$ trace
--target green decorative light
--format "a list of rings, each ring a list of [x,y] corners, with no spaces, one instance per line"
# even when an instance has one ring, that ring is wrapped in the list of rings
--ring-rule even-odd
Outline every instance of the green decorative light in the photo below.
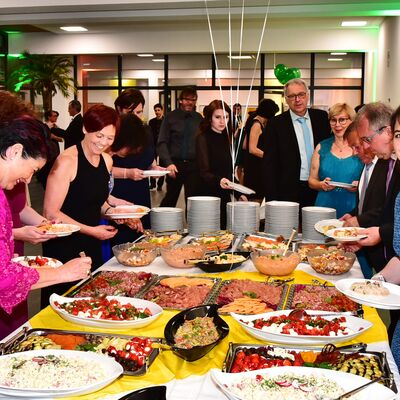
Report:
[[[8,54],[8,57],[13,58],[19,58],[23,55],[21,54]]]

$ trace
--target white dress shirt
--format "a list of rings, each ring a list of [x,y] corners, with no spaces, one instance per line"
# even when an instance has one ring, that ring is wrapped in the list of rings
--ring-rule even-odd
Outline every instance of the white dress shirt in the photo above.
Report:
[[[296,120],[301,116],[296,114],[291,110],[289,110],[292,121],[296,135],[297,140],[301,159],[300,180],[303,181],[308,181],[310,173],[311,166],[308,161],[306,153],[305,143],[304,141],[303,130],[300,122]],[[308,110],[304,116],[305,120],[310,132],[310,142],[313,149],[315,148],[314,143],[310,118]]]

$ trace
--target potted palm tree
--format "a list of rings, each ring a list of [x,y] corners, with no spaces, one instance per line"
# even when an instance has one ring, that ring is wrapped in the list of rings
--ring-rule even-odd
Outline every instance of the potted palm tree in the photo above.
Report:
[[[20,56],[18,66],[10,73],[8,81],[8,85],[9,90],[17,92],[24,88],[33,90],[35,95],[42,95],[43,101],[43,107],[45,111],[52,109],[52,98],[59,90],[64,97],[68,97],[71,93],[76,93],[76,88],[75,81],[71,75],[73,64],[70,58],[66,56],[52,55],[47,55],[31,54],[26,51]]]

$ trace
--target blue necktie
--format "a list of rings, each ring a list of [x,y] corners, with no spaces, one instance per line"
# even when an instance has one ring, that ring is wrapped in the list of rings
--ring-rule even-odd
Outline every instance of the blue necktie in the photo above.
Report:
[[[313,152],[313,147],[311,143],[311,135],[310,131],[306,122],[306,118],[304,117],[300,117],[296,119],[298,120],[301,125],[301,126],[303,133],[305,147],[307,160],[308,160],[308,166],[310,169],[311,165],[311,161]]]

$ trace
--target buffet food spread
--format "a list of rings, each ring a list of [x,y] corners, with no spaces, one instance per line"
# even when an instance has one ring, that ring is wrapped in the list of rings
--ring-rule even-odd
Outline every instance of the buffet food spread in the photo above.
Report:
[[[238,236],[220,233],[193,238],[180,234],[147,235],[137,242],[128,244],[121,250],[126,256],[109,261],[89,279],[80,283],[68,293],[65,302],[52,302],[59,315],[50,306],[31,319],[32,329],[24,329],[0,346],[0,363],[8,368],[19,362],[24,352],[29,363],[50,363],[55,359],[51,352],[62,351],[86,354],[92,353],[119,364],[121,371],[104,385],[78,392],[68,390],[61,395],[73,399],[79,392],[81,400],[121,397],[123,393],[151,385],[164,384],[174,379],[187,379],[193,375],[209,375],[213,380],[215,399],[225,398],[218,386],[228,395],[254,400],[260,391],[262,398],[276,398],[277,391],[285,398],[309,398],[318,386],[322,396],[338,396],[365,379],[385,378],[383,385],[373,384],[371,393],[380,394],[380,386],[389,394],[397,391],[396,383],[385,353],[368,350],[368,343],[388,341],[386,331],[376,311],[351,299],[310,268],[305,272],[298,267],[286,277],[267,276],[259,272],[247,255],[240,259],[228,256],[232,250],[248,251],[283,250],[286,244],[282,238],[262,234]],[[348,277],[352,270],[343,271],[334,265],[344,261],[343,255],[336,249],[321,245],[297,243],[294,255],[303,260],[319,245],[319,256],[333,263],[331,274],[332,280],[337,280],[335,273]],[[146,320],[152,319],[148,325],[138,328],[132,325],[115,334],[102,324]],[[205,273],[195,262],[220,260],[227,261],[223,272]],[[372,297],[385,296],[373,284],[360,282],[350,289],[356,292],[372,291]],[[175,245],[177,255],[184,253],[184,263],[168,263],[160,255],[163,251],[173,250]],[[150,308],[136,306],[135,301],[144,301],[160,309],[158,318],[154,320]],[[154,256],[150,263],[136,264],[134,257],[142,253]],[[34,351],[49,352],[37,359],[28,357]],[[316,372],[303,374],[303,370],[286,371],[285,367],[300,368]],[[106,382],[100,371],[94,368],[91,373],[99,375],[98,380]],[[342,342],[345,346],[334,345],[323,348],[324,344]],[[1,379],[9,385],[9,378],[4,371]],[[349,374],[357,375],[358,382],[346,378]],[[85,360],[84,369],[90,369],[90,360]],[[61,312],[79,319],[66,319]],[[88,378],[84,373],[80,378],[84,384]],[[88,319],[98,321],[98,325],[87,323]],[[216,304],[213,309],[214,314],[210,314],[210,304]],[[271,375],[265,368],[279,371]],[[329,376],[320,373],[321,369],[328,370]],[[70,385],[83,385],[71,379]],[[238,374],[237,379],[230,380],[231,374]],[[0,385],[0,394],[8,391]],[[259,331],[255,336],[250,330]]]

